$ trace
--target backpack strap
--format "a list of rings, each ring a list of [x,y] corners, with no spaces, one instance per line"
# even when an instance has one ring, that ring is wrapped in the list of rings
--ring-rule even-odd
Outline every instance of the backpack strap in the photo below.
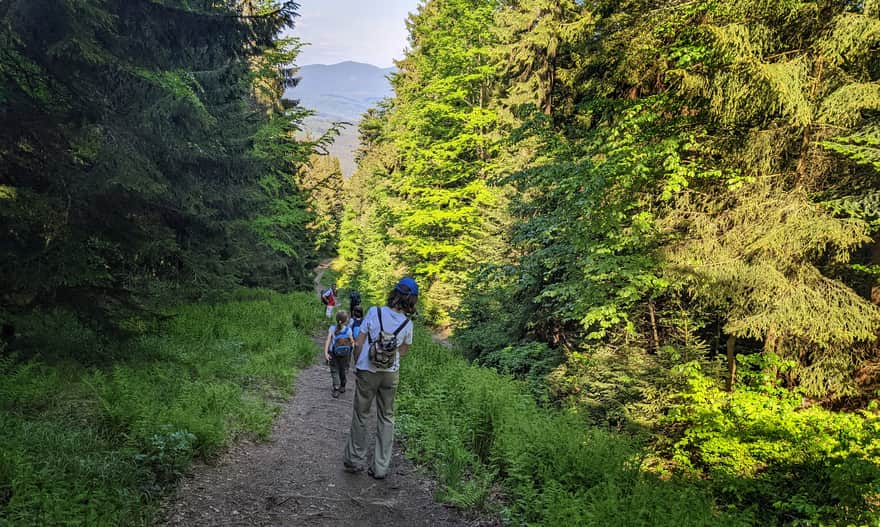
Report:
[[[377,312],[380,328],[380,335],[383,330],[382,317],[381,312],[382,314],[382,309],[380,306],[376,306]],[[367,331],[368,341],[368,342],[371,346],[374,342],[372,338],[371,332]]]
[[[398,335],[410,321],[410,319],[409,318],[405,318],[405,319],[401,324],[393,333],[396,338]]]
[[[396,338],[399,334],[410,321],[409,317],[405,317],[405,319],[397,329],[393,333]],[[384,330],[382,320],[382,307],[376,307],[377,311],[380,328],[380,335]],[[372,345],[373,341],[370,333],[368,332],[369,343]]]

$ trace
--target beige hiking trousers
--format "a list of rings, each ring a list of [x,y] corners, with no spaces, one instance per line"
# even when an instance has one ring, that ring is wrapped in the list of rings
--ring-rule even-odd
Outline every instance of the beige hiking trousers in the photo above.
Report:
[[[367,430],[367,420],[370,415],[373,401],[375,398],[377,411],[377,433],[372,467],[374,475],[381,477],[387,475],[391,464],[394,429],[394,401],[399,379],[399,372],[373,372],[358,370],[356,374],[356,387],[354,399],[350,435],[345,449],[343,461],[347,467],[361,467],[365,465],[368,445]]]

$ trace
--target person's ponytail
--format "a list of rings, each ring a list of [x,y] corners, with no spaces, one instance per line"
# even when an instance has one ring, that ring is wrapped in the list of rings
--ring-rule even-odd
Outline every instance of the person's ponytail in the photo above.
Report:
[[[335,335],[337,336],[341,334],[347,326],[349,319],[348,313],[343,310],[337,312],[336,319],[337,323],[336,326]]]

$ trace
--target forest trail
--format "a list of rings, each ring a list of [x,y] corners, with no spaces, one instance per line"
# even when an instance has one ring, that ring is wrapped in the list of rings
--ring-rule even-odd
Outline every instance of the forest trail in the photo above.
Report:
[[[328,259],[321,262],[316,268],[316,275],[314,281],[314,289],[316,293],[320,294],[322,291],[322,284],[323,276],[331,264],[332,260]]]
[[[323,334],[315,337],[316,349],[315,362],[297,375],[294,398],[283,405],[269,440],[265,442],[242,441],[234,446],[214,465],[199,465],[181,484],[176,495],[165,507],[162,525],[173,526],[424,526],[464,526],[481,524],[466,520],[457,512],[434,501],[432,496],[435,485],[404,458],[398,444],[395,448],[392,472],[386,480],[374,480],[365,473],[349,474],[342,470],[341,456],[348,433],[354,389],[350,389],[338,399],[330,398],[330,370],[324,363],[320,350]],[[316,289],[327,266],[325,261],[317,270]]]

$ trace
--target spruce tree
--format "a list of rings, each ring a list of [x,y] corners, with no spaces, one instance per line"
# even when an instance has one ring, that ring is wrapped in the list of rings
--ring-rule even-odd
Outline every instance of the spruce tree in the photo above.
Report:
[[[173,288],[196,295],[211,294],[245,282],[289,286],[306,279],[308,255],[278,249],[254,223],[271,211],[277,187],[264,180],[269,166],[281,164],[291,175],[308,154],[306,145],[294,145],[284,153],[266,151],[267,134],[283,138],[303,113],[284,113],[277,95],[290,80],[288,61],[296,55],[295,43],[277,41],[277,33],[294,21],[294,2],[113,1],[11,0],[0,10],[0,37],[5,51],[0,59],[0,186],[2,190],[0,260],[0,315],[6,317],[55,306],[70,308],[86,318],[104,322],[121,320],[133,311],[157,304],[156,292]],[[291,235],[310,247],[304,221],[292,222]],[[300,269],[289,275],[292,258]],[[290,185],[285,194],[294,197],[298,191]],[[276,117],[283,126],[267,128]]]

